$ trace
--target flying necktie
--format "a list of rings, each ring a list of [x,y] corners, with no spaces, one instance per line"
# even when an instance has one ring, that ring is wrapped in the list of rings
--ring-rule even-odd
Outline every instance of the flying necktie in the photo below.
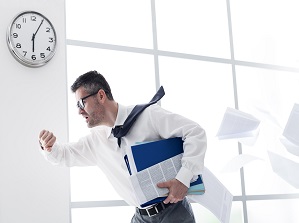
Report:
[[[128,132],[136,120],[143,110],[149,106],[158,102],[165,94],[163,86],[162,85],[154,96],[149,103],[145,104],[136,105],[131,112],[125,121],[123,125],[119,126],[116,126],[116,127],[112,129],[112,134],[113,132],[114,137],[118,139],[118,144],[120,148],[121,142],[121,137],[125,136]]]

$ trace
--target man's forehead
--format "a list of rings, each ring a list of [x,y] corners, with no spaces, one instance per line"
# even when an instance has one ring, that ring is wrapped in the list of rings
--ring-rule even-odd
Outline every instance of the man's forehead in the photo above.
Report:
[[[81,99],[82,97],[86,96],[87,92],[84,87],[82,87],[78,88],[75,92],[75,96],[77,100]]]

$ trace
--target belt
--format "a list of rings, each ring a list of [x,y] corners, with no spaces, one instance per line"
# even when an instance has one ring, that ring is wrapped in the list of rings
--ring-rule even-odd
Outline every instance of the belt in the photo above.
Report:
[[[165,209],[172,205],[172,203],[164,204],[163,202],[159,202],[161,203],[158,203],[154,205],[144,209],[141,209],[137,208],[140,214],[142,215],[146,215],[150,217],[151,217],[156,215]]]

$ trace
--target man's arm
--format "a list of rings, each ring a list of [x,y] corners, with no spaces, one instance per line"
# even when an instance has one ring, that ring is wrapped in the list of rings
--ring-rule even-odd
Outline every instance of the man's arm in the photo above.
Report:
[[[204,158],[206,150],[207,145],[207,141],[205,131],[200,125],[193,121],[182,116],[168,111],[163,109],[158,106],[153,105],[151,111],[151,121],[158,134],[163,138],[182,137],[183,141],[184,151],[183,156],[181,161],[182,165],[180,170],[175,178],[169,181],[158,184],[157,186],[160,187],[168,188],[169,192],[168,196],[163,203],[175,203],[183,199],[186,195],[192,179],[202,173],[204,166]]]

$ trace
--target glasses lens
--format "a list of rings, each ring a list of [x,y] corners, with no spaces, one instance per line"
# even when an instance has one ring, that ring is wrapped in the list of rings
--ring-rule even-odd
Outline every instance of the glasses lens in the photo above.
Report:
[[[83,110],[84,108],[83,100],[82,99],[77,102],[77,107]]]

